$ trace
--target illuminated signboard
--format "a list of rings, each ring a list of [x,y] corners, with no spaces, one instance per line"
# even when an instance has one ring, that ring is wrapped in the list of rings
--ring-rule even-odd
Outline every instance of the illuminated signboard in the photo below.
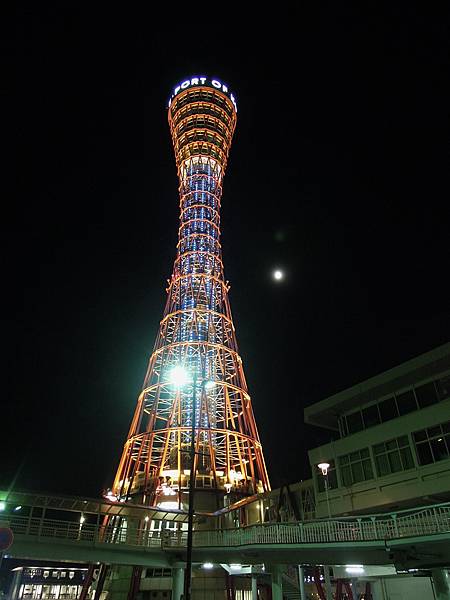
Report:
[[[237,113],[237,105],[236,100],[233,94],[229,90],[227,86],[218,80],[205,77],[194,77],[185,80],[177,85],[174,89],[168,104],[169,108],[170,107],[172,100],[179,92],[191,87],[200,86],[206,86],[214,88],[224,93],[229,97],[233,104]]]

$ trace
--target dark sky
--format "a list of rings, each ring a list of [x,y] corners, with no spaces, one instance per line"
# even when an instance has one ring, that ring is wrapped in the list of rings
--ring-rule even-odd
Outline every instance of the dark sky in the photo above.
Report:
[[[329,433],[303,426],[303,407],[444,343],[449,335],[448,298],[448,22],[445,14],[427,15],[411,6],[370,9],[319,3],[295,11],[263,16],[260,24],[234,15],[232,26],[195,20],[192,10],[183,26],[160,30],[149,15],[122,11],[99,14],[68,8],[19,10],[7,34],[6,178],[11,184],[2,198],[3,380],[2,386],[0,484],[32,489],[96,496],[111,483],[162,315],[166,280],[171,275],[178,230],[177,180],[165,106],[172,87],[187,76],[207,74],[225,81],[237,97],[239,113],[223,194],[222,238],[226,277],[231,281],[230,299],[241,353],[273,486],[308,477],[306,449],[329,439]],[[276,285],[269,277],[274,266],[286,269],[286,281]]]

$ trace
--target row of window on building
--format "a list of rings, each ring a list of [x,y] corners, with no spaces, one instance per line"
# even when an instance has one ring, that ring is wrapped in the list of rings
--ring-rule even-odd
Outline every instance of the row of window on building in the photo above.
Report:
[[[369,447],[363,448],[337,458],[337,466],[334,460],[329,460],[330,466],[327,475],[327,484],[330,489],[342,486],[348,486],[374,478],[374,467],[378,477],[414,468],[416,465],[411,447],[411,443],[415,450],[417,465],[422,466],[450,458],[450,421],[441,424],[414,432],[410,436],[404,435]],[[325,479],[320,473],[316,472],[319,491],[325,491]]]
[[[362,409],[350,413],[339,418],[339,424],[341,437],[343,437],[391,420],[393,419],[427,407],[446,399],[450,396],[450,376],[448,375],[421,385],[415,386],[387,398]]]

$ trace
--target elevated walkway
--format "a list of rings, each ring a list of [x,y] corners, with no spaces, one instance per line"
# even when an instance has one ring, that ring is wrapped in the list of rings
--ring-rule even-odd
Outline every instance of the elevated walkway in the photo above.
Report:
[[[300,522],[258,524],[236,529],[214,529],[193,531],[193,562],[261,564],[394,564],[404,568],[431,568],[450,565],[450,502],[398,512]],[[7,497],[0,493],[0,501],[4,498],[5,508],[0,514],[0,526],[9,526],[14,534],[14,543],[7,552],[10,556],[46,560],[57,560],[160,567],[179,566],[185,559],[187,535],[185,531],[152,531],[149,526],[152,520],[184,521],[188,515],[180,511],[163,511],[146,507],[86,499],[14,494]]]

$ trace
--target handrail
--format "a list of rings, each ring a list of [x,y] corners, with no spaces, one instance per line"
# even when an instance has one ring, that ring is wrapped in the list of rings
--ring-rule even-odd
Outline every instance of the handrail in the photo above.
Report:
[[[348,520],[334,519],[303,522],[259,524],[236,529],[212,530],[195,530],[193,537],[194,547],[229,547],[245,545],[289,544],[353,542],[382,541],[447,533],[450,537],[450,503],[423,509],[407,515],[388,514],[382,519],[373,515],[365,519],[358,517]],[[80,543],[108,544],[145,547],[184,547],[186,543],[187,530],[172,530],[154,531],[149,528],[149,523],[142,520],[116,517],[103,524],[52,519],[40,516],[10,514],[2,516],[3,525],[9,525],[16,536],[21,535],[32,536],[38,539],[57,539]]]
[[[14,506],[15,503],[30,507],[47,508],[54,510],[68,511],[107,515],[115,514],[123,516],[138,516],[142,511],[146,514],[159,512],[169,520],[168,515],[178,516],[175,520],[188,520],[182,518],[187,512],[182,510],[162,509],[156,506],[141,505],[129,502],[123,503],[113,502],[103,498],[89,498],[78,496],[55,495],[38,492],[20,490],[9,492],[5,490],[0,490],[0,500]],[[361,519],[385,518],[389,515],[402,515],[408,513],[416,513],[430,509],[450,506],[450,502],[417,506],[390,512],[370,513],[362,513],[357,515],[341,516],[334,516],[331,520],[348,521],[353,521]],[[219,516],[228,510],[220,509],[214,512],[195,511],[197,515],[209,517]],[[245,503],[262,498],[265,494],[258,494],[246,499]],[[307,520],[309,522],[329,522],[328,517]],[[161,518],[155,514],[155,518]],[[243,527],[251,527],[251,525]]]

